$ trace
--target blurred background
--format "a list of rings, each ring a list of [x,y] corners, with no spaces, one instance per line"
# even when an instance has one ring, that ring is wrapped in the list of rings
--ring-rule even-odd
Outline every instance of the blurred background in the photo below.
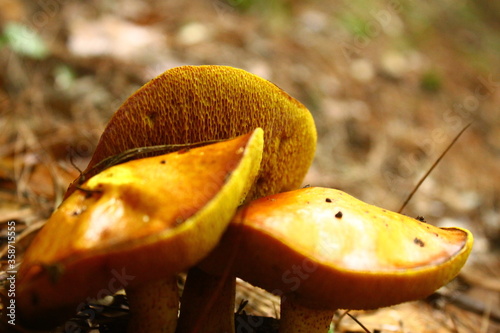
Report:
[[[319,135],[316,158],[304,184],[339,188],[369,203],[397,211],[422,176],[464,126],[472,124],[422,185],[403,212],[410,216],[424,216],[428,223],[440,226],[461,226],[473,231],[476,242],[470,261],[454,284],[436,294],[433,299],[369,313],[358,313],[359,317],[370,329],[385,332],[500,332],[500,3],[486,0],[470,1],[464,0],[435,2],[362,0],[344,1],[242,0],[144,1],[0,0],[0,204],[1,250],[4,246],[8,220],[17,220],[19,262],[26,246],[59,202],[67,186],[79,173],[72,164],[84,169],[107,121],[128,96],[153,77],[172,67],[183,65],[219,64],[239,67],[272,81],[307,106],[315,118]],[[259,290],[247,289],[242,298],[251,299],[247,311],[262,315],[274,315],[276,300]],[[337,331],[359,332],[360,328],[347,320]]]

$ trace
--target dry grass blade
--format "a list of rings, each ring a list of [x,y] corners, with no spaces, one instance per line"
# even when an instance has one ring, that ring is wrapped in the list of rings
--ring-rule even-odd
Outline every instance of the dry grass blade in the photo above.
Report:
[[[218,142],[222,140],[213,140],[211,141],[183,144],[177,144],[161,145],[142,147],[129,149],[118,154],[106,158],[101,161],[84,173],[80,172],[80,176],[75,184],[82,184],[91,177],[113,166],[136,159],[166,154],[184,149],[191,149]]]
[[[448,146],[433,164],[430,168],[423,176],[416,185],[412,191],[397,212],[401,213],[421,185],[437,165],[443,158],[455,143],[465,131],[471,124],[472,123],[469,123],[460,131]]]
[[[367,333],[371,333],[358,319],[349,313],[349,311],[346,312],[347,316],[348,316],[353,320]]]

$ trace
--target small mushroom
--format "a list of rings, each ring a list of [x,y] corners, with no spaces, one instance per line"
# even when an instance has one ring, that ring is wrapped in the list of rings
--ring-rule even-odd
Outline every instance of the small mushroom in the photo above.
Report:
[[[315,152],[317,136],[313,118],[305,106],[272,83],[241,69],[225,66],[205,65],[207,66],[183,66],[170,69],[153,79],[128,98],[115,113],[105,128],[90,162],[83,174],[83,179],[88,179],[99,171],[98,164],[107,158],[133,148],[161,145],[190,144],[218,140],[225,140],[248,133],[259,127],[263,129],[265,134],[265,143],[261,169],[257,178],[258,186],[253,187],[248,195],[249,199],[298,188],[312,161]],[[77,179],[68,189],[67,196],[75,190],[79,180]]]
[[[51,325],[77,310],[78,304],[88,298],[99,298],[124,288],[129,296],[131,316],[129,332],[174,332],[177,319],[178,299],[175,275],[198,263],[216,244],[228,223],[252,186],[259,169],[263,150],[263,131],[259,128],[252,133],[227,141],[175,153],[136,160],[111,167],[94,176],[70,195],[52,215],[26,252],[17,276],[17,315],[22,322],[38,328]]]
[[[282,300],[280,327],[280,332],[327,332],[335,309],[373,309],[424,298],[454,278],[466,261],[472,248],[473,238],[469,231],[458,228],[438,228],[409,217],[364,203],[343,192],[332,189],[310,187],[258,199],[241,208],[233,219],[218,246],[199,266],[211,274],[221,274],[227,270],[227,258],[229,253],[235,253],[235,258],[231,265],[231,274],[280,296]]]

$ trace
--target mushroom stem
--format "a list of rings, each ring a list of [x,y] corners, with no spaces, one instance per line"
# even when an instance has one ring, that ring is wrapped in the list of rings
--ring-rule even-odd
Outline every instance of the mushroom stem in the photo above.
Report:
[[[225,276],[216,276],[208,274],[198,268],[194,267],[189,270],[181,301],[181,307],[178,325],[176,333],[221,333],[219,332],[229,333],[234,332],[234,311],[235,289],[235,277],[231,275]]]
[[[301,333],[305,332],[314,333],[327,333],[330,327],[332,320],[334,311],[330,310],[320,310],[307,308],[299,304],[293,300],[293,296],[288,294],[281,297],[281,304],[279,332],[284,333]]]
[[[128,298],[131,316],[128,328],[128,332],[134,332],[142,333],[151,332],[174,333],[176,328],[177,322],[179,299],[176,276],[143,284],[133,288],[126,289],[127,298]]]

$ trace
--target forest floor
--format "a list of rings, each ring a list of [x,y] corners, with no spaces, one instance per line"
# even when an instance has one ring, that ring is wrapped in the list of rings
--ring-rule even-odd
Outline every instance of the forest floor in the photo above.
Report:
[[[455,332],[500,333],[500,7],[495,1],[445,1],[434,3],[407,1],[341,1],[334,4],[325,0],[308,1],[278,0],[111,1],[0,0],[0,252],[2,263],[0,282],[6,286],[7,233],[9,221],[16,221],[16,260],[19,265],[26,247],[60,201],[68,184],[79,175],[73,164],[84,169],[109,118],[128,96],[153,77],[172,67],[183,65],[219,64],[242,68],[272,81],[310,109],[317,123],[318,143],[316,158],[303,184],[338,188],[372,204],[396,211],[421,177],[465,125],[472,124],[422,185],[403,212],[410,216],[422,216],[433,225],[466,227],[474,233],[475,244],[469,261],[456,280],[427,299],[375,311],[352,313],[372,332]],[[275,296],[241,282],[237,298],[250,300],[245,310],[249,314],[275,317],[279,306]],[[363,332],[359,325],[344,317],[335,332]],[[122,323],[124,316],[110,317],[99,324],[101,331]]]

